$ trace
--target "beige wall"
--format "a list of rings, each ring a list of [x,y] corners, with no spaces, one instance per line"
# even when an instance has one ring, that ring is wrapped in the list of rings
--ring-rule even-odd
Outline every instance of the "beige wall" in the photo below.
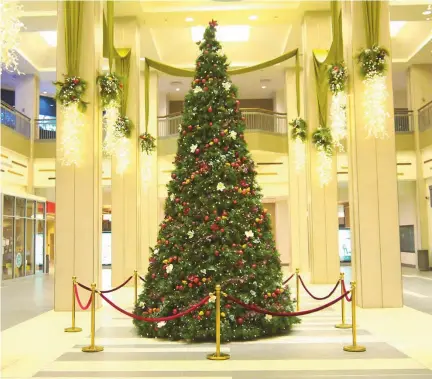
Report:
[[[393,92],[393,96],[394,108],[408,108],[407,90],[406,89],[402,89]]]

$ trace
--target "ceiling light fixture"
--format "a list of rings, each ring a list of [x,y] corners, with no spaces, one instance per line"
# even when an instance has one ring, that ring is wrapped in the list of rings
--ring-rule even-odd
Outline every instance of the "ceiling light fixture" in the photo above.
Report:
[[[246,42],[249,40],[250,32],[250,26],[246,25],[232,25],[228,26],[221,26],[217,27],[216,38],[221,42]],[[201,41],[206,27],[200,26],[191,27],[192,40],[195,42]]]
[[[140,58],[141,61],[145,61],[145,58],[143,57]]]
[[[424,15],[431,15],[432,13],[432,5],[428,5],[427,9],[421,13]]]
[[[262,89],[266,89],[268,87],[266,85],[262,85],[261,87]]]
[[[47,91],[43,91],[43,94],[47,94]]]
[[[180,90],[180,88],[176,88],[176,91],[179,92]]]
[[[390,24],[390,35],[392,38],[397,36],[406,23],[406,21],[391,21]]]
[[[49,46],[54,47],[57,45],[57,32],[55,31],[41,31],[40,34],[41,36]]]
[[[187,22],[192,22],[195,20],[191,17],[188,17],[184,20]]]
[[[249,15],[249,20],[254,21],[252,20],[257,20],[258,18],[258,16],[256,15],[251,15],[250,17]]]

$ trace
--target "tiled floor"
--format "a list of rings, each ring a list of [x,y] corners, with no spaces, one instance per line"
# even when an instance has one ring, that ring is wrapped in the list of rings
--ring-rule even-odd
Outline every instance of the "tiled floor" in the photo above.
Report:
[[[73,378],[107,377],[114,378],[140,377],[151,378],[223,378],[245,379],[320,378],[333,379],[340,378],[355,379],[359,378],[394,379],[432,379],[432,331],[432,315],[408,308],[369,310],[358,309],[358,343],[367,347],[366,353],[347,353],[341,348],[351,342],[351,331],[335,329],[333,325],[341,321],[339,304],[320,313],[302,317],[303,322],[288,336],[243,343],[234,343],[223,346],[223,351],[231,353],[231,360],[221,362],[207,361],[205,355],[214,351],[214,344],[195,344],[175,343],[137,337],[130,319],[105,305],[97,314],[97,330],[96,343],[105,346],[105,352],[89,354],[81,353],[81,347],[89,343],[90,318],[88,313],[77,314],[77,323],[85,329],[82,333],[66,334],[62,329],[70,324],[70,314],[49,312],[5,330],[2,334],[2,378],[28,378],[32,377]],[[127,288],[113,294],[112,299],[122,307],[130,308],[134,290]],[[302,309],[315,307],[318,303],[308,299],[302,291]],[[331,286],[311,286],[312,290],[319,295],[325,294]]]

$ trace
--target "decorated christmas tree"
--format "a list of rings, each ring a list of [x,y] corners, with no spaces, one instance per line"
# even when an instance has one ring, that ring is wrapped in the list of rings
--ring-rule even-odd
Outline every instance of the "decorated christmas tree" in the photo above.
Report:
[[[212,21],[206,29],[202,40],[199,44],[200,53],[196,61],[196,72],[191,88],[185,98],[184,112],[179,130],[178,148],[172,179],[168,185],[168,196],[165,206],[165,217],[160,226],[157,244],[151,252],[149,268],[145,278],[144,288],[138,299],[135,311],[136,315],[156,318],[175,315],[191,307],[214,290],[216,284],[220,284],[223,291],[249,304],[253,304],[274,311],[288,312],[293,310],[289,289],[283,286],[280,256],[276,249],[271,230],[270,216],[261,204],[261,193],[256,181],[256,171],[244,138],[245,123],[239,108],[236,89],[227,75],[227,58],[221,51],[221,45],[215,38],[217,22]],[[273,317],[246,310],[222,298],[221,331],[223,341],[244,340],[287,333],[298,319],[293,317]],[[209,302],[192,313],[175,320],[150,323],[141,321],[134,321],[141,336],[200,341],[214,339],[215,333],[215,308],[214,295]]]

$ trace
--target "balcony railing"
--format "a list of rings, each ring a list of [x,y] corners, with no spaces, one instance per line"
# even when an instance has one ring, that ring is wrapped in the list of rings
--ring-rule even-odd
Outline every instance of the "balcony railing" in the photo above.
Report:
[[[408,110],[395,110],[394,117],[395,132],[398,133],[408,133],[413,132],[414,125],[413,124],[414,120],[413,119],[413,112]]]
[[[242,113],[245,118],[246,130],[255,131],[262,131],[280,134],[287,134],[287,118],[285,113],[279,113],[257,108],[246,108],[242,109]],[[182,114],[180,113],[174,113],[169,115],[158,117],[158,137],[165,137],[172,136],[178,134],[178,129],[181,122]]]
[[[36,119],[35,122],[35,139],[44,140],[51,140],[56,139],[56,119],[54,118],[52,119]]]
[[[419,128],[420,132],[422,132],[432,128],[432,101],[430,101],[430,102],[426,104],[418,110]]]
[[[30,138],[30,132],[31,122],[29,118],[6,103],[1,100],[1,124],[6,126],[23,135],[27,138]]]

